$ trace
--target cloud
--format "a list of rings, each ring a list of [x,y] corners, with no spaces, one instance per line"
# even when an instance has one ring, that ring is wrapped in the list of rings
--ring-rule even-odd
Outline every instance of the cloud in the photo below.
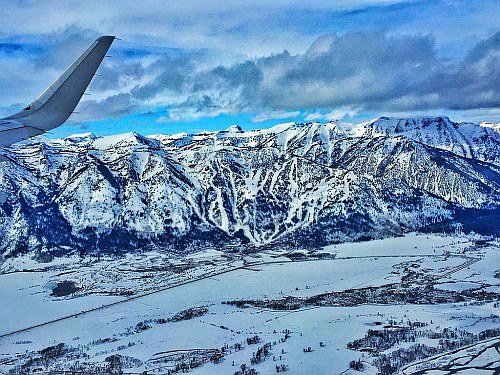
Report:
[[[3,1],[2,6],[2,22],[0,26],[0,35],[17,35],[36,36],[42,34],[59,33],[71,27],[119,36],[127,42],[148,46],[188,49],[208,49],[214,52],[214,56],[221,64],[228,57],[234,59],[237,55],[255,58],[288,49],[293,54],[302,53],[318,35],[329,33],[342,33],[355,29],[369,29],[392,30],[396,33],[425,33],[432,29],[440,44],[454,50],[462,49],[475,38],[480,38],[499,26],[494,14],[500,12],[500,6],[497,0],[482,0],[473,4],[466,0],[447,1],[383,0],[350,0],[328,1],[306,0],[284,0],[276,2],[253,0],[234,3],[217,0],[155,1],[122,0],[119,6],[112,2],[89,0],[84,2],[75,0],[47,0],[45,1]],[[34,19],[38,22],[25,22]]]
[[[295,108],[358,106],[364,109],[370,110],[404,94],[410,93],[416,80],[425,80],[433,69],[437,68],[440,63],[436,57],[432,39],[428,37],[418,36],[404,36],[392,37],[376,32],[350,32],[330,40],[329,47],[318,51],[315,47],[304,54],[291,57],[281,71],[273,74],[274,79],[268,83],[264,93],[266,102],[276,108],[284,107]],[[269,69],[269,61],[264,60],[260,62],[263,70]]]
[[[109,97],[101,101],[89,100],[81,102],[76,109],[76,113],[71,118],[72,121],[91,121],[103,119],[111,117],[112,118],[121,117],[138,110],[140,107],[136,102],[135,104],[133,97],[128,93],[121,93]]]
[[[230,65],[200,70],[190,61],[162,60],[157,67],[161,72],[150,84],[136,88],[133,92],[140,99],[160,96],[167,91],[177,92],[177,98],[186,97],[181,103],[165,102],[168,108],[177,112],[178,116],[187,115],[252,112],[263,112],[253,120],[262,121],[297,111],[318,108],[337,108],[333,111],[308,114],[307,119],[318,118],[331,119],[344,117],[358,111],[406,111],[443,108],[450,109],[495,108],[499,106],[499,59],[500,49],[498,32],[472,49],[463,61],[451,63],[438,57],[433,38],[429,36],[413,35],[390,36],[383,33],[359,31],[337,36],[329,35],[318,40],[304,54],[292,55],[286,51],[269,56]]]
[[[9,2],[3,5],[3,21],[0,32],[0,112],[30,101],[46,87],[100,34],[116,34],[125,41],[114,43],[110,52],[113,58],[105,60],[89,90],[92,95],[80,106],[81,117],[86,119],[118,116],[138,110],[166,113],[165,120],[174,121],[226,114],[261,113],[261,118],[274,114],[301,112],[308,120],[347,117],[353,112],[413,112],[437,109],[459,111],[495,108],[499,106],[499,34],[490,34],[499,28],[491,14],[500,9],[497,1],[486,0],[479,6],[466,1],[367,0],[326,2],[310,0],[286,0],[275,3],[259,0],[233,4],[217,1],[156,2],[147,0],[141,3],[125,0],[120,7],[100,2]],[[37,17],[38,22],[27,23],[18,21]]]
[[[324,120],[328,121],[341,120],[347,118],[352,118],[359,112],[355,109],[348,107],[340,108],[330,112],[325,113],[321,112],[316,112],[310,113],[305,116],[305,121],[315,121]]]
[[[112,59],[105,62],[99,69],[98,78],[93,80],[92,83],[91,90],[98,91],[107,91],[111,90],[118,91],[130,90],[140,84],[147,73],[145,68],[140,62],[128,61],[124,61],[114,62]]]
[[[6,39],[2,44],[0,52],[0,113],[11,114],[12,107],[17,107],[16,111],[24,108],[26,104],[33,100],[47,88],[96,38],[96,32],[72,27],[66,29],[62,32],[57,32],[35,35],[16,35]]]
[[[296,118],[301,115],[301,111],[285,111],[279,110],[281,111],[277,111],[263,112],[252,119],[252,123],[256,123],[265,122],[270,120],[281,119],[292,118]]]
[[[160,93],[171,92],[177,93],[184,90],[187,86],[194,72],[197,62],[196,56],[190,54],[186,54],[181,56],[173,56],[167,55],[162,57],[147,67],[147,73],[154,77],[146,84],[137,86],[132,90],[132,94],[139,99],[144,100],[151,100]]]
[[[22,50],[22,45],[18,43],[0,43],[0,53],[9,55],[13,54]]]
[[[457,71],[451,74],[446,72],[442,73],[439,77],[447,85],[442,87],[442,94],[448,101],[448,107],[455,109],[490,108],[500,107],[500,31],[489,38],[479,43],[468,53],[466,57],[459,65]],[[459,95],[455,94],[459,90]]]

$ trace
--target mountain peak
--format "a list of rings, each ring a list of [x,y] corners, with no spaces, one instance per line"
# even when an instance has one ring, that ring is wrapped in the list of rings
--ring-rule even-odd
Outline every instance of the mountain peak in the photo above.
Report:
[[[488,128],[490,128],[494,130],[495,131],[500,133],[500,123],[484,122],[483,121],[480,125],[483,127]]]
[[[90,132],[85,132],[87,133],[75,134],[71,135],[66,137],[65,139],[73,142],[79,142],[87,140],[95,140],[97,137],[94,133]]]
[[[231,125],[224,131],[231,133],[239,133],[243,132],[243,130],[239,125],[235,124]]]
[[[391,126],[397,131],[401,132],[410,128],[419,128],[431,126],[433,124],[445,125],[449,125],[454,124],[447,116],[423,116],[419,117],[408,117],[404,118],[392,117],[381,117],[370,122],[367,124],[373,124],[377,125],[380,124],[386,127]]]

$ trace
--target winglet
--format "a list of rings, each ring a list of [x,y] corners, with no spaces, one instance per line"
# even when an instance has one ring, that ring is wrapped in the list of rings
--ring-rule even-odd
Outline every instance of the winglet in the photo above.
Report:
[[[26,126],[41,130],[40,134],[61,125],[68,119],[83,95],[98,68],[115,38],[114,36],[101,36],[51,85],[36,99],[23,110],[9,117],[4,120],[13,120]]]

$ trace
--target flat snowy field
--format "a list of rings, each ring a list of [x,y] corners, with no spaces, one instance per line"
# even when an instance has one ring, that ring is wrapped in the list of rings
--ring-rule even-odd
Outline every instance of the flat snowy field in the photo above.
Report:
[[[334,259],[291,261],[280,250],[243,257],[224,258],[220,252],[214,251],[199,253],[176,263],[191,265],[180,273],[162,271],[163,279],[148,268],[146,279],[141,264],[150,266],[163,258],[156,253],[97,262],[79,267],[77,258],[44,265],[44,270],[24,259],[25,264],[3,263],[0,278],[0,370],[8,371],[34,352],[59,343],[78,348],[89,356],[84,360],[91,363],[105,363],[105,359],[115,353],[141,360],[126,370],[135,373],[156,370],[160,375],[173,365],[164,361],[168,351],[229,348],[219,364],[209,362],[191,371],[197,374],[234,374],[243,363],[262,374],[275,373],[277,365],[286,365],[288,374],[331,374],[350,373],[349,362],[361,358],[366,362],[364,370],[374,374],[370,354],[348,349],[346,343],[364,337],[369,329],[376,329],[390,320],[402,324],[411,321],[426,322],[426,329],[440,331],[447,327],[475,333],[498,326],[498,308],[494,303],[413,305],[405,304],[388,305],[366,304],[355,306],[307,306],[294,310],[276,310],[252,307],[241,308],[221,302],[235,300],[278,300],[288,296],[309,297],[325,293],[398,283],[409,269],[418,271],[435,281],[436,288],[458,292],[485,286],[489,292],[499,292],[499,279],[494,277],[500,268],[499,245],[495,243],[480,247],[464,237],[411,234],[404,237],[326,247],[323,252],[337,254]],[[66,280],[85,286],[85,293],[56,298],[50,295],[53,284]],[[181,311],[205,305],[209,312],[188,320],[167,321]],[[256,350],[268,342],[272,344],[266,360],[254,365],[249,362]],[[137,293],[131,298],[124,295],[106,295],[110,284],[114,289],[127,290],[135,289]],[[60,360],[59,365],[67,367],[76,360],[68,357]],[[260,343],[249,345],[245,339],[259,335]],[[241,350],[236,350],[235,344],[241,344]],[[484,351],[493,357],[495,351]],[[144,279],[154,282],[152,287]],[[139,329],[141,321],[145,329]]]

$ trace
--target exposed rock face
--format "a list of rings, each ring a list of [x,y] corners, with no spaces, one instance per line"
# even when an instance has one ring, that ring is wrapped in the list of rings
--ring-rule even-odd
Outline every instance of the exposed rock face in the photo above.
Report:
[[[464,228],[478,220],[477,215],[488,217],[478,225],[485,228],[500,216],[500,134],[494,129],[470,123],[455,123],[446,118],[404,119],[383,118],[364,124],[352,125],[335,122],[324,124],[282,124],[269,129],[244,132],[234,125],[225,131],[192,135],[157,136],[145,137],[135,133],[106,137],[96,137],[90,134],[42,143],[19,145],[12,151],[12,161],[0,163],[0,194],[5,194],[6,200],[0,204],[0,249],[5,257],[27,252],[62,254],[70,252],[127,252],[157,247],[187,252],[201,244],[220,246],[237,242],[259,245],[282,243],[300,246],[312,246],[341,241],[383,236],[430,227],[449,230],[452,224],[461,222]]]

